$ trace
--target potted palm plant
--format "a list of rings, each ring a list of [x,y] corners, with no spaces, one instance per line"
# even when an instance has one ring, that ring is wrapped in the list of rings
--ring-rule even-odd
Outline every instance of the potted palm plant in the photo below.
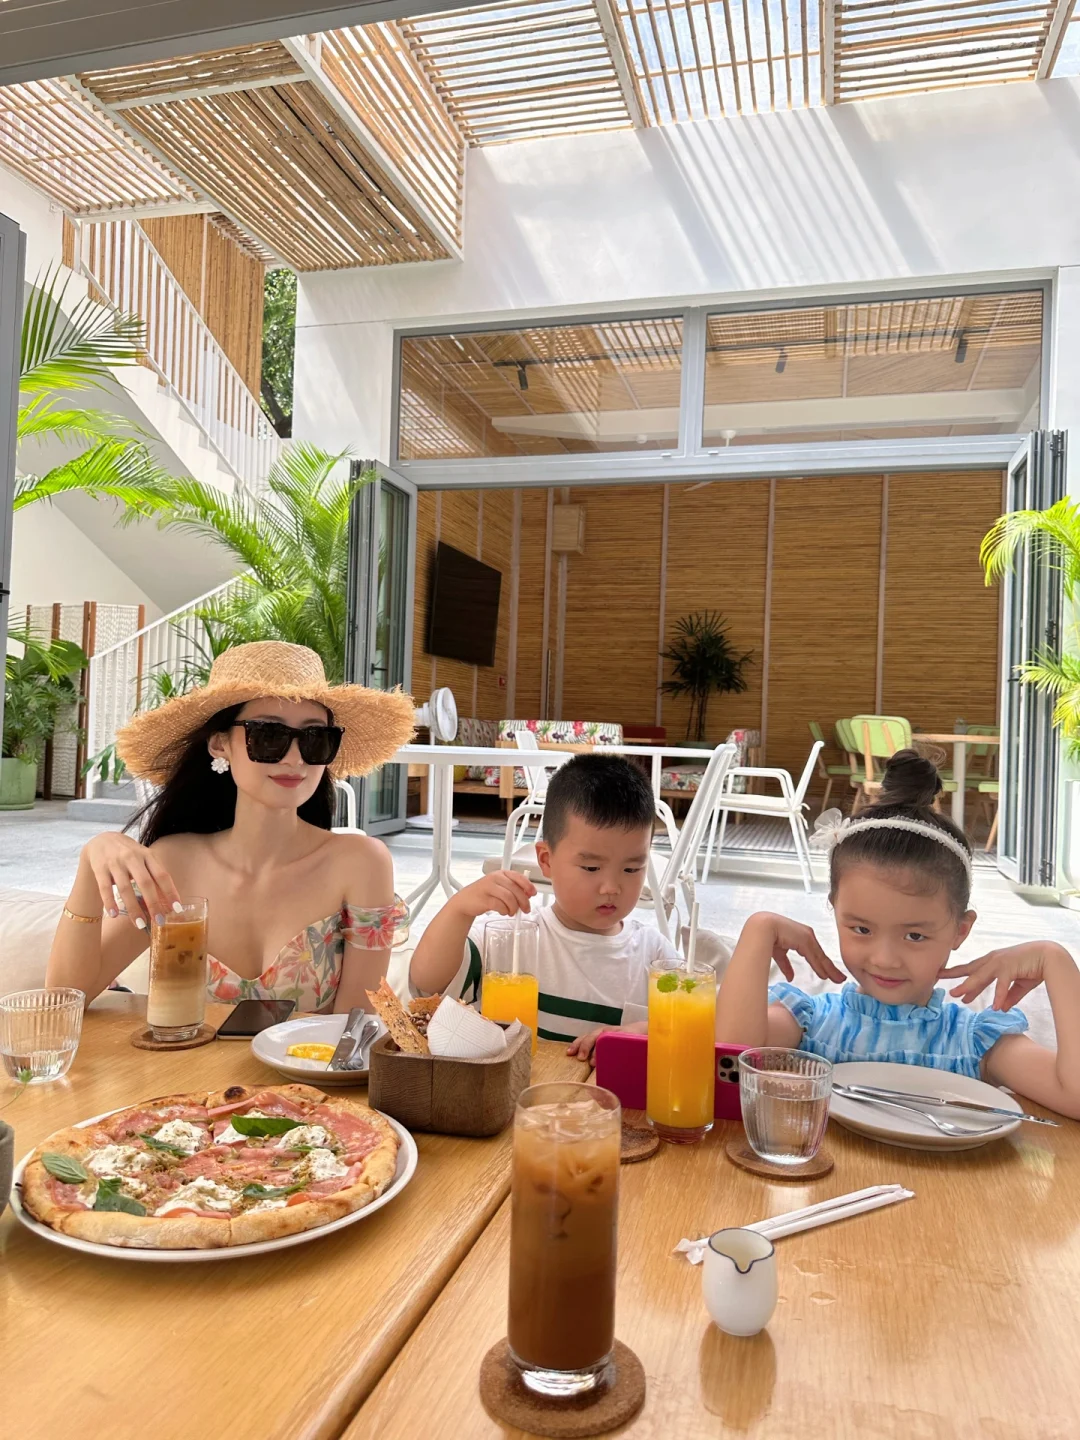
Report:
[[[668,648],[660,653],[672,666],[672,675],[660,685],[661,692],[674,696],[690,695],[686,739],[700,741],[705,739],[709,699],[715,693],[738,693],[748,689],[742,670],[752,657],[752,652],[739,653],[728,638],[727,623],[719,612],[705,611],[682,617],[675,625],[675,635]]]
[[[0,761],[0,811],[33,808],[38,766],[46,744],[55,731],[60,710],[77,704],[79,696],[74,677],[88,664],[81,647],[67,640],[42,641],[25,632],[10,634],[16,652],[6,656],[6,696],[3,717],[2,754]]]

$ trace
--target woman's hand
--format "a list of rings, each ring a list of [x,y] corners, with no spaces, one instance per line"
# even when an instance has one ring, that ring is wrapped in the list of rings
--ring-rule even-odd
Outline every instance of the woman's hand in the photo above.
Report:
[[[968,977],[951,989],[950,995],[969,1005],[993,983],[995,987],[992,1009],[1000,1011],[1010,1009],[1046,979],[1048,969],[1066,964],[1075,970],[1075,963],[1062,946],[1042,942],[1031,942],[992,951],[972,961],[943,968],[938,977],[947,981],[962,975]]]
[[[800,955],[820,978],[842,984],[847,978],[824,951],[811,927],[775,914],[763,912],[750,917],[744,928],[744,935],[750,932],[756,945],[768,945],[770,957],[790,982],[794,979],[794,970],[789,957],[789,951]]]
[[[90,868],[99,891],[104,912],[113,919],[118,916],[114,885],[128,917],[138,929],[146,930],[151,917],[162,916],[169,911],[183,908],[176,887],[167,869],[151,851],[124,834],[110,832],[98,836],[87,843],[82,852],[83,859]]]

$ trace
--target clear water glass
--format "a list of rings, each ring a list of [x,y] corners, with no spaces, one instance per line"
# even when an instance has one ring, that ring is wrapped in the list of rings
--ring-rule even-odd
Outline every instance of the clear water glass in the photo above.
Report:
[[[74,988],[56,987],[16,992],[0,998],[0,1057],[6,1074],[13,1079],[36,1084],[63,1077],[69,1069],[79,1044],[86,998],[84,992]]]
[[[746,1137],[752,1149],[763,1161],[782,1166],[798,1165],[814,1157],[820,1147],[828,1123],[833,1067],[831,1062],[807,1052],[780,1048],[764,1048],[744,1051],[739,1058],[741,1108]]]

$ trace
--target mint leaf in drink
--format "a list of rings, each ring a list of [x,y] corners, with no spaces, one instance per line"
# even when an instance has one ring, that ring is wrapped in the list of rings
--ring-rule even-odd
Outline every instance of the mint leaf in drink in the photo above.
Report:
[[[691,977],[682,978],[681,987],[685,992],[692,992],[696,987],[699,982]]]
[[[678,979],[674,972],[660,976],[657,980],[656,985],[657,990],[662,993],[673,993],[678,987]]]
[[[258,1117],[234,1115],[231,1119],[232,1128],[238,1133],[247,1137],[267,1137],[285,1134],[289,1131],[299,1127],[303,1122],[281,1117]]]
[[[147,1214],[146,1208],[140,1203],[122,1192],[120,1188],[122,1182],[118,1176],[100,1180],[93,1207],[94,1211],[107,1211],[122,1212],[142,1216]]]
[[[42,1162],[49,1174],[66,1184],[80,1184],[90,1179],[87,1170],[71,1156],[54,1152],[46,1152],[41,1156]]]
[[[139,1132],[138,1137],[145,1142],[148,1147],[153,1150],[166,1153],[176,1157],[185,1159],[189,1158],[189,1152],[182,1148],[161,1141],[149,1133]]]
[[[285,1187],[268,1187],[256,1182],[245,1185],[241,1193],[243,1197],[259,1200],[280,1198],[297,1192],[303,1188],[306,1182],[301,1182]]]

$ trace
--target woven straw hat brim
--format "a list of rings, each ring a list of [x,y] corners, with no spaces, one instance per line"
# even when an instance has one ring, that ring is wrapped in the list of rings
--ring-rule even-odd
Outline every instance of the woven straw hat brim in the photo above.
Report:
[[[339,753],[329,769],[334,777],[362,776],[390,759],[415,733],[413,698],[399,690],[384,692],[360,686],[276,685],[270,691],[265,681],[235,681],[209,685],[171,700],[157,709],[139,714],[116,735],[117,752],[132,775],[161,785],[168,781],[176,764],[178,747],[219,711],[260,698],[309,701],[326,706],[345,731]]]

